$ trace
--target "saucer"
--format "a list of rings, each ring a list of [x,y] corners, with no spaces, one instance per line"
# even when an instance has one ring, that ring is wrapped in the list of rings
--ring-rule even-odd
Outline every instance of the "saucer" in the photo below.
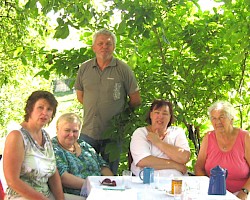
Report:
[[[166,194],[169,196],[174,197],[175,195],[170,192],[172,191],[166,191]],[[181,194],[176,194],[176,196],[181,196]]]
[[[169,196],[173,197],[175,195],[170,192],[172,191],[166,191],[166,194]]]

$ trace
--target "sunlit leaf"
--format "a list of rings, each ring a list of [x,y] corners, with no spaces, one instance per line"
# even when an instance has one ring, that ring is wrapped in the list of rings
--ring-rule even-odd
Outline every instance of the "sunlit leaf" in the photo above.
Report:
[[[63,39],[67,38],[69,34],[69,30],[68,25],[65,24],[64,26],[58,26],[56,31],[54,35],[54,38],[58,38]]]
[[[30,9],[36,8],[36,2],[37,4],[38,0],[30,0],[26,3],[25,7],[27,8],[31,8]]]

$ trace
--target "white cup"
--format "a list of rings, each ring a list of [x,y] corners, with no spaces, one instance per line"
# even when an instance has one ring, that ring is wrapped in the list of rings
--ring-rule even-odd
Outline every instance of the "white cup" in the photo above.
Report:
[[[122,173],[123,178],[123,182],[125,189],[130,189],[131,188],[132,180],[132,172],[128,170],[124,170]]]

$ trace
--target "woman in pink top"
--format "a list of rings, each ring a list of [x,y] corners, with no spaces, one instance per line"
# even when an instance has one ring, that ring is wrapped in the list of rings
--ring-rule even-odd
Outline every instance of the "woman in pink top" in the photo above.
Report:
[[[214,130],[207,133],[203,139],[197,161],[195,167],[195,175],[205,175],[210,176],[210,170],[218,165],[228,170],[228,175],[226,181],[227,190],[231,192],[236,194],[238,198],[243,199],[247,199],[248,193],[250,190],[250,177],[249,179],[250,171],[250,145],[245,145],[250,143],[250,135],[247,131],[237,128],[233,126],[233,120],[235,115],[235,111],[233,107],[230,103],[222,101],[218,101],[211,106],[208,110],[209,114]]]

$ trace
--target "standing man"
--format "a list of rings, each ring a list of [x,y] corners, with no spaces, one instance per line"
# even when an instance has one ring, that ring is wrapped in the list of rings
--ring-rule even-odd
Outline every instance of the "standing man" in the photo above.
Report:
[[[117,173],[119,163],[119,159],[113,162],[109,162],[109,155],[105,154],[105,146],[111,141],[102,139],[103,134],[107,128],[112,117],[124,111],[128,96],[129,98],[129,105],[132,109],[141,104],[141,99],[137,82],[134,74],[128,65],[117,58],[112,56],[116,46],[116,36],[111,32],[105,29],[101,29],[93,35],[92,48],[96,56],[96,57],[83,63],[79,69],[75,85],[76,92],[78,101],[83,105],[84,112],[83,114],[84,118],[80,138],[84,140],[94,147],[97,153],[101,153],[102,157],[108,162],[113,173],[116,175]],[[115,150],[120,151],[120,148]]]

